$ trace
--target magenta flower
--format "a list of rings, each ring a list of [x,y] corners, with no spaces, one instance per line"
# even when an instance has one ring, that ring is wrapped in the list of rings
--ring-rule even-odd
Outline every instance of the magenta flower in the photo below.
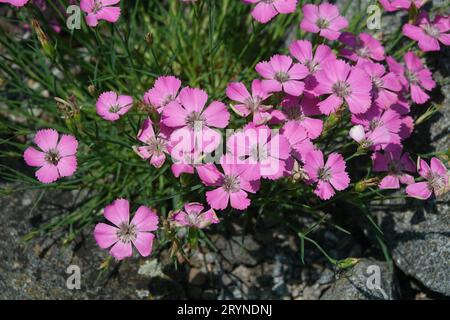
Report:
[[[223,103],[218,101],[213,101],[209,106],[205,108],[208,97],[205,91],[195,88],[184,87],[181,91],[178,97],[178,101],[173,101],[165,106],[162,115],[162,123],[169,127],[178,129],[171,135],[171,142],[176,141],[181,144],[184,144],[183,150],[188,151],[198,147],[200,151],[211,152],[220,144],[221,138],[221,134],[210,127],[220,128],[224,128],[229,124],[230,115]]]
[[[316,149],[308,136],[308,132],[304,128],[299,122],[287,122],[282,128],[281,132],[283,136],[287,139],[290,145],[291,149],[291,155],[297,159],[305,162],[307,154]],[[288,163],[290,159],[285,162]]]
[[[286,168],[286,161],[290,156],[290,147],[289,142],[284,136],[273,132],[267,125],[255,126],[252,122],[244,127],[244,129],[232,135],[229,139],[227,144],[227,148],[237,161],[242,160],[241,162],[249,165],[246,174],[247,178],[258,181],[261,177],[273,180],[280,178],[283,174]]]
[[[433,157],[430,162],[431,168],[422,158],[419,163],[419,167],[418,171],[420,176],[426,180],[425,182],[420,182],[411,184],[407,186],[406,191],[407,194],[412,197],[424,200],[429,198],[432,195],[433,191],[436,197],[440,197],[441,196],[450,190],[449,179],[449,173],[447,169],[443,163],[437,158]]]
[[[121,0],[80,0],[80,8],[87,14],[86,18],[86,22],[88,26],[93,27],[97,26],[99,20],[104,20],[109,22],[114,23],[119,19],[121,11],[120,7],[116,7],[112,5],[118,4]]]
[[[107,206],[104,210],[104,215],[107,220],[111,222],[114,226],[103,223],[98,223],[94,230],[94,236],[97,243],[103,250],[111,247],[110,254],[119,261],[132,255],[132,243],[144,258],[151,254],[154,237],[153,231],[158,230],[158,217],[155,211],[145,206],[140,206],[137,210],[133,218],[130,223],[130,206],[128,200],[124,199],[116,199],[113,203]]]
[[[345,17],[341,16],[337,6],[326,2],[319,5],[307,4],[302,7],[303,15],[303,20],[301,21],[300,28],[305,31],[314,33],[318,33],[323,37],[329,40],[336,40],[341,35],[340,30],[344,29],[348,27],[348,22]]]
[[[402,29],[404,35],[418,42],[419,47],[423,52],[434,51],[439,51],[440,49],[439,41],[446,46],[450,45],[450,17],[437,15],[431,23],[428,17],[428,13],[423,12],[418,16],[417,25],[405,24]]]
[[[219,188],[206,192],[207,203],[214,209],[222,210],[228,207],[229,203],[233,209],[244,210],[251,204],[247,192],[254,193],[258,191],[260,185],[258,180],[252,180],[247,177],[248,171],[250,165],[246,164],[237,164],[234,158],[226,155],[222,156],[220,161],[223,171],[220,178],[215,185]]]
[[[340,191],[346,189],[350,183],[350,179],[346,170],[346,164],[341,154],[333,153],[330,154],[326,163],[324,161],[323,153],[319,150],[314,150],[306,155],[304,169],[308,176],[310,183],[318,182],[314,192],[320,199],[327,200],[335,195],[334,189]]]
[[[233,106],[233,110],[241,116],[246,118],[249,114],[253,114],[253,122],[257,124],[262,124],[267,122],[271,118],[271,114],[267,111],[273,107],[262,102],[272,95],[271,94],[262,89],[261,80],[253,80],[252,85],[252,94],[250,94],[244,84],[240,82],[233,83],[229,83],[226,89],[227,98],[240,103]]]
[[[336,57],[331,48],[326,45],[318,45],[313,55],[312,45],[310,41],[304,40],[297,40],[292,43],[289,48],[290,53],[294,57],[309,70],[309,75],[304,79],[305,85],[305,92],[315,95],[314,88],[317,84],[317,80],[315,79],[314,74],[318,71],[322,69],[322,65],[327,62],[336,60]]]
[[[372,82],[372,98],[375,105],[385,109],[389,108],[393,104],[397,102],[398,98],[398,92],[402,90],[402,87],[396,75],[392,72],[386,73],[385,67],[380,64],[367,61],[361,64],[361,67],[366,73],[370,78]]]
[[[351,138],[358,142],[361,148],[366,149],[375,148],[379,146],[384,146],[392,142],[391,139],[391,135],[389,131],[386,127],[382,126],[378,126],[372,130],[366,131],[362,125],[355,125],[350,129],[349,134]]]
[[[412,99],[415,103],[422,104],[429,100],[429,95],[424,91],[431,91],[436,85],[435,81],[432,78],[432,72],[424,66],[420,60],[414,53],[410,51],[404,55],[405,66],[402,65],[389,56],[386,60],[389,66],[390,70],[396,74],[405,90],[409,91]]]
[[[408,10],[413,4],[416,8],[420,8],[427,0],[379,0],[380,3],[383,7],[386,12],[391,12],[399,10]]]
[[[381,145],[381,147],[386,146],[386,142],[381,143],[381,140],[386,141],[392,144],[401,144],[401,138],[399,134],[403,124],[402,118],[400,114],[396,111],[392,109],[385,110],[376,106],[372,106],[366,113],[362,114],[352,115],[351,121],[355,124],[361,125],[365,128],[363,129],[370,134],[373,133],[376,128],[381,127],[385,128],[390,138],[389,139],[383,135],[375,135],[377,138],[374,145]],[[380,134],[386,131],[376,131]],[[359,130],[358,128],[353,130]]]
[[[293,122],[299,123],[300,126],[306,130],[307,134],[310,139],[315,139],[319,137],[323,128],[323,120],[314,118],[312,116],[320,115],[321,113],[317,105],[320,99],[304,95],[300,98],[287,95],[281,103],[282,109],[274,111],[273,114],[274,123],[280,122],[284,122],[288,123]]]
[[[256,4],[256,6],[252,9],[251,13],[255,20],[259,22],[264,24],[268,22],[278,14],[287,14],[295,12],[297,4],[297,0],[243,0],[243,2],[251,4]]]
[[[162,127],[160,132],[156,135],[153,127],[151,119],[145,119],[140,130],[138,133],[137,139],[145,144],[144,146],[135,147],[133,148],[138,155],[145,160],[149,160],[149,161],[154,167],[159,168],[164,164],[166,158],[168,139],[170,131],[166,128]]]
[[[300,80],[305,78],[309,73],[306,67],[298,63],[292,63],[292,59],[288,56],[282,55],[274,55],[269,62],[265,61],[259,62],[256,66],[256,71],[266,80],[262,80],[262,88],[268,92],[279,92],[283,91],[293,96],[298,96],[302,94],[304,87],[304,83]]]
[[[154,86],[150,89],[144,94],[144,102],[155,107],[160,114],[164,106],[173,101],[176,101],[177,99],[178,92],[181,86],[181,81],[177,78],[173,76],[163,76],[158,78],[155,82]]]
[[[40,167],[35,174],[38,180],[43,183],[51,183],[62,177],[67,177],[73,175],[77,167],[77,159],[75,155],[78,147],[78,142],[76,138],[70,135],[61,135],[60,140],[58,131],[51,129],[38,130],[33,140],[42,151],[37,150],[33,147],[28,147],[25,151],[23,157],[28,166]]]
[[[0,3],[6,3],[16,7],[21,7],[25,5],[30,0],[0,0]]]
[[[373,169],[376,172],[387,172],[387,175],[380,181],[379,185],[380,189],[400,189],[400,183],[405,184],[409,184],[414,183],[414,178],[406,172],[413,173],[416,171],[415,166],[408,153],[402,153],[402,147],[399,145],[390,144],[383,152],[385,153],[377,152],[372,155]]]
[[[345,99],[352,113],[363,113],[370,107],[371,101],[371,96],[370,94],[372,87],[371,81],[364,71],[356,67],[352,68],[349,64],[341,60],[334,61],[330,61],[323,65],[323,69],[317,72],[315,76],[318,82],[318,84],[314,90],[319,95],[329,95],[326,99],[318,103],[319,108],[321,112],[328,115],[337,110],[342,104]]]
[[[133,104],[133,100],[131,96],[123,95],[119,95],[112,91],[101,93],[98,99],[96,104],[96,108],[97,114],[106,120],[111,121],[115,121],[119,119],[123,115],[129,111]]]
[[[204,212],[204,207],[202,204],[194,202],[195,203],[186,203],[184,206],[184,210],[179,210],[174,213],[171,218],[172,224],[177,227],[191,227],[200,229],[204,229],[212,224],[216,224],[220,222],[214,210],[210,209]]]
[[[365,33],[360,33],[357,37],[356,35],[346,32],[340,36],[339,40],[348,47],[341,49],[340,54],[344,57],[350,60],[358,62],[363,61],[371,60],[381,61],[385,59],[385,55],[384,48],[379,41],[374,38],[369,34]]]

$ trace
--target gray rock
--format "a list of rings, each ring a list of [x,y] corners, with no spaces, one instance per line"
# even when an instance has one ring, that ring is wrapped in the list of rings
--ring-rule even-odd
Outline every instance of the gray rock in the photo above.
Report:
[[[262,260],[262,256],[261,247],[251,236],[245,235],[247,236],[235,236],[229,239],[219,237],[216,245],[222,253],[223,257],[227,260],[232,264],[237,265],[241,264],[249,266],[254,266]]]
[[[389,271],[386,263],[374,260],[365,259],[361,259],[354,267],[340,275],[338,278],[320,298],[322,300],[387,300],[395,299],[393,274]],[[379,282],[376,281],[376,275],[379,274]]]

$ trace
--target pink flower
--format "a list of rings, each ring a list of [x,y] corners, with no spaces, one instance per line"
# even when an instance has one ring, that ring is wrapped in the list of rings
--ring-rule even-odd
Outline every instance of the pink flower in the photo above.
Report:
[[[274,122],[284,122],[288,123],[293,122],[297,123],[306,130],[307,134],[310,139],[315,139],[319,137],[323,128],[323,120],[311,117],[316,115],[320,115],[321,113],[317,105],[320,99],[304,95],[300,98],[287,95],[281,103],[282,109],[272,113]]]
[[[112,246],[110,253],[116,260],[121,260],[132,255],[132,243],[144,258],[151,254],[154,237],[153,231],[158,230],[158,216],[153,210],[144,206],[140,206],[137,210],[133,218],[130,223],[130,206],[128,200],[124,199],[116,199],[113,203],[107,206],[104,210],[104,215],[107,220],[111,222],[114,226],[103,223],[98,223],[94,230],[94,236],[97,243],[102,249],[106,249]]]
[[[184,210],[175,211],[171,219],[172,224],[178,227],[192,227],[200,229],[204,229],[212,224],[216,224],[220,222],[214,210],[210,209],[204,212],[204,207],[202,204],[194,202],[195,203],[186,203],[184,206]]]
[[[427,0],[379,0],[380,3],[383,7],[386,12],[391,12],[399,10],[406,10],[410,8],[413,4],[416,8],[420,8]]]
[[[386,127],[382,126],[378,126],[372,130],[366,131],[362,125],[356,125],[351,128],[349,132],[350,137],[356,141],[364,149],[368,149],[373,148],[391,143],[391,135],[389,131]]]
[[[287,139],[291,147],[291,153],[295,158],[304,162],[306,161],[306,155],[312,151],[316,149],[313,144],[309,138],[307,132],[302,125],[298,122],[287,122],[282,128],[281,132],[283,136]]]
[[[163,76],[158,78],[155,82],[154,86],[145,93],[144,98],[144,102],[155,107],[160,114],[164,106],[173,101],[176,101],[177,99],[178,92],[181,86],[181,81],[177,78],[173,76]]]
[[[384,49],[380,42],[374,38],[370,34],[364,33],[360,33],[357,37],[353,34],[346,32],[341,35],[339,39],[344,44],[349,48],[344,48],[340,51],[340,55],[344,56],[346,58],[356,62],[371,60],[382,61],[385,57]]]
[[[304,80],[305,84],[305,92],[315,95],[313,88],[317,85],[317,81],[314,76],[316,72],[322,69],[322,65],[327,62],[336,60],[336,57],[331,48],[325,45],[321,44],[316,47],[314,55],[313,56],[312,43],[306,40],[297,40],[292,43],[289,48],[291,55],[296,58],[299,62],[308,68],[309,74]]]
[[[303,20],[301,21],[300,28],[306,31],[314,33],[318,33],[323,37],[329,40],[336,40],[341,35],[340,30],[348,27],[348,21],[342,16],[340,16],[338,8],[334,5],[326,2],[319,5],[307,4],[303,6]]]
[[[80,7],[83,11],[87,13],[86,20],[87,25],[91,27],[97,26],[99,20],[104,20],[109,22],[114,23],[119,19],[121,11],[119,7],[111,6],[117,4],[121,1],[119,0],[80,0]]]
[[[407,153],[402,154],[402,146],[391,144],[384,150],[384,153],[378,152],[374,153],[372,157],[373,165],[373,170],[376,172],[388,172],[388,174],[383,178],[379,184],[380,189],[400,189],[400,182],[403,184],[409,184],[414,183],[414,179],[410,174],[404,173],[406,172],[415,173],[415,168],[414,164]]]
[[[25,5],[30,0],[0,0],[0,3],[6,3],[16,7],[21,7]]]
[[[259,22],[264,24],[268,22],[273,18],[280,13],[281,14],[286,14],[294,12],[296,9],[297,4],[297,0],[242,0],[246,3],[253,4],[257,5],[252,9],[251,13],[254,18]]]
[[[119,95],[112,91],[101,93],[98,99],[96,104],[96,108],[97,114],[106,120],[111,121],[115,121],[119,119],[123,115],[129,111],[132,106],[133,100],[131,96],[123,95]]]
[[[345,99],[352,113],[363,113],[370,107],[371,101],[371,96],[370,94],[372,87],[371,81],[364,71],[357,67],[353,68],[348,64],[341,60],[336,60],[325,63],[322,69],[315,74],[318,84],[314,90],[319,95],[329,95],[326,99],[318,103],[319,108],[321,112],[328,115],[337,110],[342,104]]]
[[[375,105],[385,109],[389,108],[393,104],[398,101],[398,92],[401,91],[402,87],[396,75],[392,72],[386,73],[385,67],[380,64],[367,61],[361,64],[361,67],[366,73],[370,78],[372,82],[372,98]]]
[[[214,209],[223,210],[230,204],[233,209],[244,210],[251,204],[247,192],[254,193],[259,189],[259,180],[252,180],[247,177],[247,172],[250,167],[248,164],[237,164],[234,158],[226,155],[222,156],[220,161],[223,171],[220,178],[215,185],[219,188],[206,192],[207,203]]]
[[[305,78],[309,73],[306,67],[297,63],[292,64],[292,60],[289,56],[281,55],[274,55],[269,62],[265,61],[259,62],[256,66],[256,71],[266,80],[262,80],[262,88],[269,92],[279,92],[283,91],[294,96],[298,96],[302,94],[304,87],[304,83],[300,80]]]
[[[178,99],[180,101],[172,101],[165,106],[162,115],[162,123],[169,127],[178,129],[171,135],[171,141],[182,139],[179,143],[184,144],[183,150],[189,151],[198,147],[200,151],[211,152],[220,144],[221,138],[221,134],[210,127],[220,128],[224,128],[229,124],[230,115],[223,103],[218,101],[214,101],[205,109],[205,105],[208,99],[206,92],[200,89],[186,87],[181,90]]]
[[[418,171],[420,176],[426,180],[425,182],[420,182],[411,184],[407,186],[406,191],[407,194],[412,197],[425,200],[429,198],[434,191],[435,196],[439,197],[448,192],[450,188],[449,181],[449,174],[444,164],[437,158],[433,157],[430,162],[431,168],[425,161],[421,159],[419,163],[419,167]]]
[[[151,164],[156,168],[160,168],[164,163],[166,158],[168,139],[170,132],[167,128],[162,127],[160,132],[156,136],[153,127],[151,119],[146,119],[143,123],[137,137],[139,141],[143,142],[145,144],[144,146],[134,147],[135,152],[145,160],[149,159]]]
[[[239,102],[239,104],[233,106],[233,110],[241,116],[246,117],[250,114],[253,114],[253,122],[257,124],[265,123],[272,117],[268,111],[272,106],[263,104],[264,100],[265,100],[272,95],[262,89],[261,80],[253,80],[252,85],[252,94],[250,94],[244,84],[240,82],[233,83],[229,83],[226,89],[226,94],[230,100]]]
[[[438,15],[431,23],[426,12],[422,12],[419,16],[417,21],[417,25],[405,24],[402,29],[404,35],[418,42],[420,49],[425,52],[432,51],[439,51],[440,48],[439,41],[446,46],[450,45],[450,19],[447,15],[446,17]]]
[[[42,151],[37,150],[33,147],[28,147],[25,151],[23,157],[28,166],[40,167],[35,174],[38,180],[44,183],[51,183],[62,177],[67,177],[73,175],[77,167],[77,159],[75,155],[78,147],[78,142],[75,137],[68,135],[61,135],[60,139],[57,131],[52,129],[45,129],[37,131],[34,140],[36,144]]]
[[[320,199],[327,200],[334,196],[335,192],[334,189],[340,191],[346,189],[350,182],[348,174],[346,171],[346,164],[341,154],[333,153],[330,154],[326,163],[324,165],[324,160],[323,153],[319,150],[314,150],[307,154],[304,168],[309,178],[309,183],[318,182],[314,192]]]
[[[398,77],[405,90],[409,89],[412,99],[415,103],[422,104],[429,100],[430,96],[424,91],[431,91],[436,85],[435,81],[432,78],[431,71],[424,67],[424,66],[420,60],[414,53],[410,51],[404,55],[405,67],[389,56],[386,60],[391,71],[395,73]]]
[[[393,144],[400,144],[401,138],[399,135],[402,125],[402,119],[399,113],[392,109],[385,110],[376,106],[372,106],[366,113],[362,114],[352,115],[351,121],[355,124],[362,125],[365,131],[370,133],[370,136],[378,127],[382,127],[386,129],[388,134],[389,138],[381,134],[386,132],[385,130],[381,131],[376,131],[381,135],[376,135],[371,137],[377,137],[372,145],[380,145],[381,147],[385,147],[387,142]],[[353,130],[359,130],[358,128]]]
[[[243,130],[236,133],[231,136],[228,141],[227,146],[231,154],[235,157],[236,161],[242,160],[241,162],[249,165],[246,176],[254,180],[258,180],[262,177],[274,180],[281,177],[286,168],[286,161],[290,156],[290,146],[288,141],[284,136],[274,132],[266,125],[260,126],[256,126],[253,124],[248,124]]]

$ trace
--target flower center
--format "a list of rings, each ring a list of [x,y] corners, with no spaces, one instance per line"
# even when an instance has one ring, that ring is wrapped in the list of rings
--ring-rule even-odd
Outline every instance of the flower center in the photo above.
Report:
[[[286,107],[284,111],[285,114],[289,120],[295,120],[299,121],[304,119],[304,115],[300,108],[297,106],[288,106],[290,107]]]
[[[445,177],[431,172],[430,173],[427,178],[428,182],[428,188],[434,190],[435,194],[438,196],[444,194],[446,191],[446,181]]]
[[[169,95],[166,97],[165,98],[162,103],[162,106],[165,106],[176,99],[175,98],[173,95]]]
[[[438,38],[440,35],[440,30],[428,23],[424,25],[423,29],[425,33],[434,38]]]
[[[372,82],[374,88],[377,89],[381,88],[384,84],[383,80],[381,78],[377,77],[373,77],[371,78]]]
[[[376,129],[376,128],[382,124],[383,123],[379,120],[381,119],[372,119],[369,124],[369,129],[372,131]]]
[[[255,145],[251,147],[250,153],[250,157],[256,161],[258,162],[262,162],[268,158],[268,153],[267,146],[265,145]]]
[[[323,29],[327,28],[330,24],[331,23],[327,20],[323,18],[318,18],[320,19],[317,19],[316,23],[317,27],[318,27],[322,29]]]
[[[333,83],[332,89],[333,93],[337,95],[339,97],[344,98],[350,95],[351,94],[351,90],[350,86],[347,82],[343,81],[339,81],[334,84]]]
[[[204,124],[206,120],[202,114],[198,112],[194,111],[193,110],[186,118],[186,125],[190,128],[192,129],[197,128],[203,128]]]
[[[405,75],[408,80],[411,84],[417,84],[418,82],[418,78],[415,72],[414,72],[410,70],[406,70]]]
[[[99,13],[97,12],[101,10],[103,5],[102,5],[101,1],[95,0],[94,2],[94,6],[92,10],[94,14]]]
[[[121,107],[121,106],[117,104],[115,105],[110,106],[109,111],[109,112],[114,113],[116,113],[120,111]]]
[[[322,168],[320,168],[318,172],[318,176],[319,180],[321,180],[327,182],[331,179],[331,172],[330,168],[324,167]]]
[[[117,230],[117,235],[120,241],[124,243],[130,243],[130,242],[135,240],[137,236],[137,232],[136,227],[134,224],[128,223],[124,223],[122,224],[121,224],[118,231]]]
[[[290,79],[289,75],[285,72],[279,71],[281,72],[277,72],[275,76],[275,79],[280,82],[283,83],[289,80]]]
[[[149,153],[159,155],[166,151],[166,140],[162,138],[156,137],[152,137],[147,140],[147,149]]]
[[[223,181],[223,185],[222,185],[225,191],[233,193],[238,192],[240,189],[240,185],[239,178],[236,176],[229,175],[225,175]]]
[[[356,49],[357,56],[364,58],[369,58],[370,56],[370,49],[368,47],[364,46],[361,46]]]
[[[320,69],[320,67],[319,63],[313,60],[306,60],[304,64],[308,69],[310,73],[314,73]]]
[[[250,110],[253,112],[258,110],[259,107],[261,102],[261,98],[257,96],[258,97],[254,97],[256,98],[251,97],[246,100],[245,104],[248,108]]]
[[[52,165],[57,165],[59,161],[61,158],[59,152],[55,149],[51,149],[46,153],[45,158],[45,160],[49,163],[54,164]]]
[[[401,172],[401,164],[398,162],[391,161],[388,165],[388,172],[393,175],[399,175]]]

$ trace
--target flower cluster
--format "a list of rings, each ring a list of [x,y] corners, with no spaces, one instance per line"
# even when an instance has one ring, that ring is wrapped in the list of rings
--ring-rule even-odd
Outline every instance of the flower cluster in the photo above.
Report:
[[[201,229],[219,222],[215,210],[231,209],[246,210],[265,180],[273,181],[292,178],[321,200],[328,200],[352,184],[346,163],[355,156],[369,155],[381,189],[399,189],[401,184],[406,185],[406,195],[427,200],[433,193],[438,197],[449,190],[448,170],[438,158],[432,158],[429,165],[424,159],[418,159],[418,170],[409,154],[403,150],[403,142],[412,134],[414,121],[410,114],[410,103],[423,104],[430,99],[429,93],[436,85],[431,72],[416,53],[408,51],[400,62],[388,55],[380,40],[367,33],[354,34],[347,31],[349,24],[334,4],[323,3],[319,5],[305,4],[300,28],[320,41],[294,40],[289,46],[289,54],[277,54],[255,65],[257,77],[248,82],[230,81],[224,92],[229,101],[211,100],[203,89],[183,86],[181,79],[170,75],[160,76],[149,90],[142,95],[142,102],[150,111],[141,124],[133,151],[153,167],[161,168],[167,161],[175,178],[191,174],[203,184],[205,191],[203,196],[209,207],[199,203],[186,203],[182,209],[171,212],[168,217],[171,227],[185,227]],[[99,222],[93,231],[100,248],[110,248],[111,255],[119,260],[132,255],[132,243],[143,257],[150,255],[159,219],[155,211],[141,205],[130,222],[130,206],[128,200],[118,199],[104,209],[104,217],[115,226]],[[47,129],[36,132],[35,141],[40,150],[30,147],[24,151],[24,159],[28,165],[37,167],[36,176],[42,183],[51,183],[74,174],[77,167],[77,139],[69,135],[59,135],[55,130]],[[426,13],[420,13],[416,22],[403,25],[404,34],[417,42],[421,51],[434,51],[449,43],[449,18],[438,16],[431,22]],[[133,108],[133,97],[108,90],[99,96],[95,105],[98,116],[107,121],[118,121]],[[119,0],[81,0],[81,9],[87,13],[86,20],[89,26],[97,26],[99,19],[115,23],[120,15]],[[254,5],[250,14],[259,22],[267,23],[278,14],[293,13],[297,7],[297,0],[243,0]],[[351,156],[344,159],[345,150],[328,150],[321,140],[339,120],[346,121],[346,138],[357,151]],[[413,7],[420,8],[420,1],[380,1],[387,12]],[[232,111],[246,123],[238,128],[233,127]],[[224,138],[223,129],[234,129]],[[25,1],[9,1],[16,6]],[[416,182],[414,177],[417,171],[421,178]]]

